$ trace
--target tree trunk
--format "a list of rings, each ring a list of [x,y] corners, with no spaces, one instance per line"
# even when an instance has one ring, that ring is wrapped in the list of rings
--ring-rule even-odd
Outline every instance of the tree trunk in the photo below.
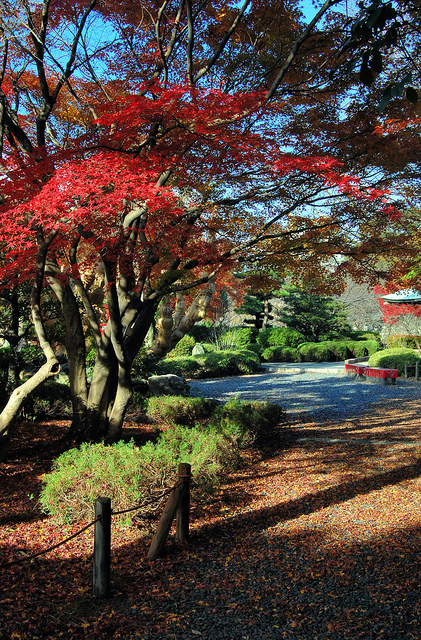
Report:
[[[10,444],[10,436],[14,421],[25,399],[41,384],[50,377],[55,375],[60,371],[60,366],[57,360],[54,358],[45,363],[34,375],[13,391],[4,409],[0,414],[0,461],[4,459]]]
[[[46,273],[51,288],[59,300],[66,328],[65,344],[67,353],[70,389],[73,413],[72,425],[67,435],[69,439],[83,440],[83,436],[85,429],[88,392],[86,374],[86,356],[85,339],[79,305],[72,289],[69,284],[63,285],[60,280],[60,270],[55,260],[46,259]]]

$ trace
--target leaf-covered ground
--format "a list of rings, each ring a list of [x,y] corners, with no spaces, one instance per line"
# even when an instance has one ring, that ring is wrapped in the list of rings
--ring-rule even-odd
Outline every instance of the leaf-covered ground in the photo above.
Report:
[[[1,568],[0,633],[2,640],[142,638],[152,640],[243,639],[392,640],[421,638],[420,563],[421,401],[373,407],[370,415],[342,423],[312,423],[295,425],[299,441],[271,456],[250,458],[250,465],[229,476],[207,505],[195,505],[193,492],[191,538],[188,545],[168,541],[164,558],[151,562],[146,559],[151,536],[134,527],[112,530],[112,598],[103,601],[91,598],[93,528],[61,547],[34,560]],[[60,438],[68,425],[64,423],[21,424],[19,442],[0,471],[0,563],[26,555],[58,542],[78,527],[62,529],[40,514],[37,500],[42,474],[49,470],[50,459],[60,453]],[[148,436],[146,424],[129,428],[142,439]]]

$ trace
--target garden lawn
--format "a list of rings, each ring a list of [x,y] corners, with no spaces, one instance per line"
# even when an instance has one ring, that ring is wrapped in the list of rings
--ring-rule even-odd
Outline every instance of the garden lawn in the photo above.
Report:
[[[151,534],[135,527],[112,530],[112,598],[100,601],[91,598],[93,530],[89,529],[64,546],[34,560],[1,568],[0,639],[101,639],[112,638],[156,640],[241,639],[381,640],[418,640],[421,636],[420,568],[421,458],[421,401],[372,408],[370,415],[340,423],[294,424],[299,441],[267,458],[250,452],[247,467],[228,476],[207,505],[196,505],[193,496],[191,538],[188,545],[168,541],[164,558],[154,562],[146,560]],[[34,450],[24,441],[1,467],[0,562],[15,559],[59,541],[79,527],[58,528],[51,519],[40,515],[36,500],[42,476],[61,446],[58,440],[67,425],[45,422],[39,425],[21,425],[23,435],[36,435],[43,448]],[[147,437],[147,425],[127,425],[129,436]]]

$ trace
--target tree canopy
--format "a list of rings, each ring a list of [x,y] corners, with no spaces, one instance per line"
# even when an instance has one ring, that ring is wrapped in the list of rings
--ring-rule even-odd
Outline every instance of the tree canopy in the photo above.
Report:
[[[33,326],[47,361],[35,377],[12,396],[0,419],[0,432],[5,432],[24,395],[60,368],[44,324],[41,303],[44,286],[55,292],[64,316],[74,414],[72,435],[79,439],[118,439],[131,392],[131,366],[162,300],[160,353],[165,353],[205,311],[216,279],[223,279],[237,263],[289,274],[322,290],[343,283],[348,269],[357,277],[376,267],[376,251],[402,251],[404,232],[392,230],[395,203],[388,200],[390,153],[376,133],[371,110],[360,117],[348,78],[330,79],[346,23],[339,0],[326,0],[308,25],[294,1],[195,2],[191,0],[138,3],[97,0],[26,2],[3,2],[0,13],[3,54],[0,75],[0,129],[2,201],[0,211],[0,235],[3,252],[0,280],[7,289],[28,281],[33,283],[30,299]],[[85,373],[85,334],[93,335],[97,356],[92,382],[88,385]],[[362,138],[369,120],[368,143]]]

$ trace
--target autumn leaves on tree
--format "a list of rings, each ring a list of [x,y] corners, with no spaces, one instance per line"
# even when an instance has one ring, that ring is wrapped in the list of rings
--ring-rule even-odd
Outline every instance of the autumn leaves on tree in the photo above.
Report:
[[[9,426],[25,395],[60,368],[48,337],[42,312],[42,296],[49,290],[59,301],[66,327],[66,342],[74,414],[71,436],[79,440],[118,440],[131,393],[131,365],[164,298],[165,326],[154,349],[159,356],[167,352],[206,311],[215,282],[224,278],[239,261],[242,268],[275,269],[280,277],[292,274],[322,291],[345,280],[347,269],[360,276],[375,266],[373,250],[397,248],[403,244],[393,230],[387,193],[389,176],[363,161],[355,106],[344,107],[351,79],[327,80],[336,59],[345,18],[337,0],[327,0],[308,25],[294,3],[245,1],[238,6],[221,1],[198,3],[188,0],[140,3],[99,0],[72,2],[48,0],[36,5],[23,0],[2,3],[0,19],[3,48],[0,96],[0,125],[2,198],[0,216],[2,252],[1,281],[8,289],[32,281],[31,312],[34,329],[47,361],[33,378],[14,391],[0,418],[0,432],[6,441]],[[88,386],[85,371],[85,334],[93,336],[97,355],[92,380]],[[385,143],[370,132],[371,150]]]

